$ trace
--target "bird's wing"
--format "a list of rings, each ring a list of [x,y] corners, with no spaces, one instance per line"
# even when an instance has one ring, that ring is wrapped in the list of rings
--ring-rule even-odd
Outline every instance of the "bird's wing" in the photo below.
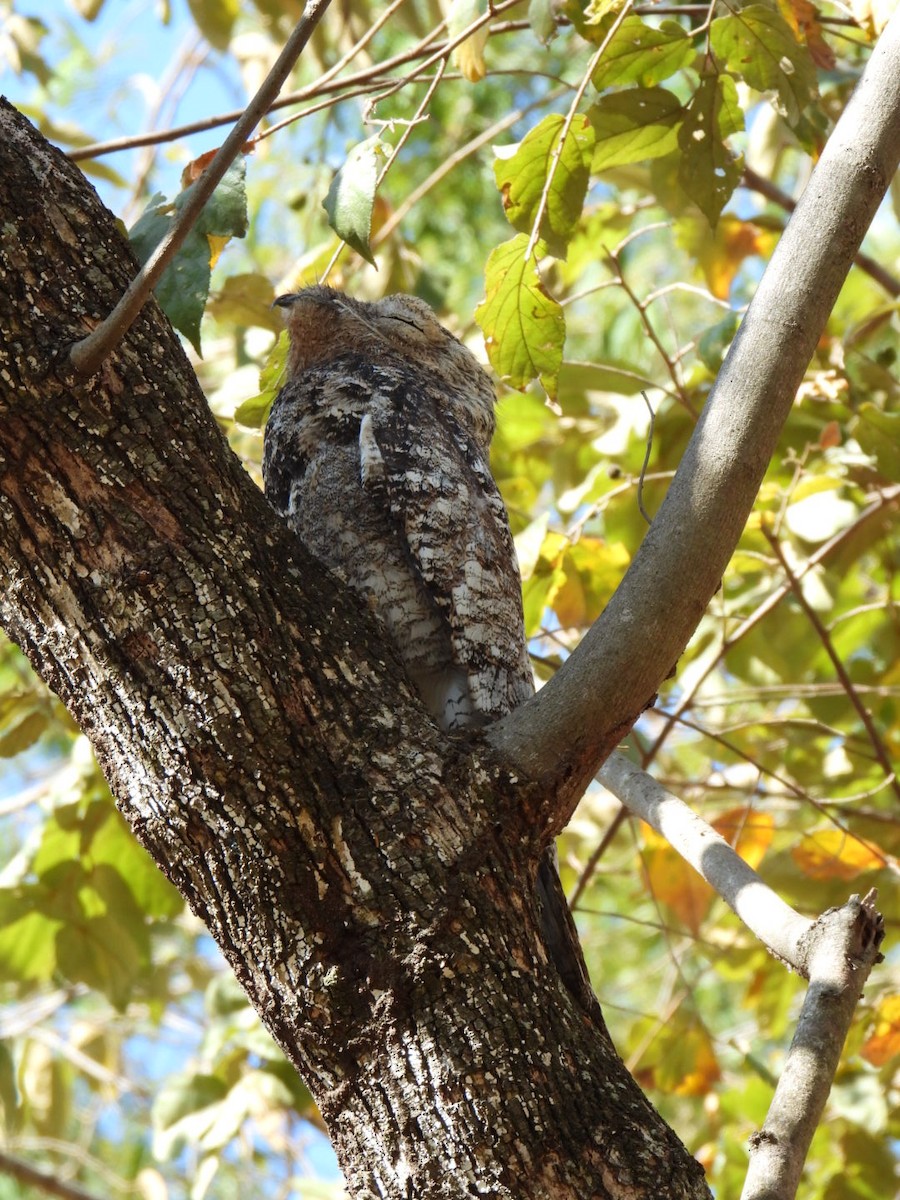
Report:
[[[408,552],[412,569],[448,624],[454,661],[467,672],[473,710],[488,719],[502,715],[534,692],[524,635],[520,577],[506,510],[486,460],[477,445],[449,413],[435,383],[423,385],[419,372],[409,372],[406,379],[380,388],[360,429],[360,458],[364,482],[382,494]]]

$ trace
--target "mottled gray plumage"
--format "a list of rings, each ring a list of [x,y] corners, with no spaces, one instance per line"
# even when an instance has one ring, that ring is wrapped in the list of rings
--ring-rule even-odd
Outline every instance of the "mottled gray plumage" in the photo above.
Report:
[[[491,382],[472,354],[439,323],[427,303],[402,294],[365,304],[321,285],[279,298],[289,333],[287,382],[275,400],[265,432],[263,471],[267,496],[313,554],[367,601],[385,626],[430,714],[446,731],[473,728],[502,716],[533,694],[533,679],[525,644],[520,577],[506,511],[489,468],[488,455],[494,428],[494,394]],[[567,986],[595,1017],[598,1013],[551,854],[540,868],[538,886],[545,940]]]

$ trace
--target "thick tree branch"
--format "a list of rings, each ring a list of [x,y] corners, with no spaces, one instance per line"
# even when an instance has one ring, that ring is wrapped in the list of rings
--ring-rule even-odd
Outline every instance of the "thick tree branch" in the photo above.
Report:
[[[530,777],[545,780],[546,795],[558,797],[553,828],[562,828],[589,779],[643,710],[681,654],[717,588],[742,531],[794,397],[845,278],[900,160],[900,16],[897,12],[886,27],[777,248],[721,370],[662,507],[611,602],[567,662],[534,699],[508,716],[490,735],[492,742]]]

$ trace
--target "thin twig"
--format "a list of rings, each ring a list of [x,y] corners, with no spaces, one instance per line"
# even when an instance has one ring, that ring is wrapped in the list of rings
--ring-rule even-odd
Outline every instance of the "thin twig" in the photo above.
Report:
[[[622,246],[621,243],[615,250],[606,252],[620,286],[636,309],[644,329],[656,348],[665,365],[667,371],[676,390],[679,401],[695,421],[697,415],[689,399],[683,383],[652,322],[647,311],[647,304],[638,297],[627,281],[619,257]],[[634,231],[631,238],[639,231]]]
[[[732,634],[724,638],[718,653],[693,680],[691,686],[680,699],[677,705],[665,718],[665,725],[648,751],[645,766],[655,758],[681,714],[691,705],[698,690],[721,662],[729,650],[745,636],[791,592],[790,583],[785,583],[778,586],[741,624]],[[880,492],[877,499],[859,515],[857,519],[826,542],[808,559],[797,578],[802,579],[806,573],[824,561],[859,530],[866,523],[900,500],[900,485],[895,485]]]
[[[648,429],[645,454],[638,481],[637,490],[637,505],[648,526],[652,524],[652,519],[647,512],[643,502],[643,488],[645,477],[651,454],[654,428],[656,415],[648,398],[646,392],[642,390],[641,393],[650,415],[650,420]]]
[[[488,7],[485,12],[475,19],[458,34],[436,49],[419,67],[419,71],[425,70],[442,60],[446,60],[449,54],[490,21],[498,14],[520,3],[520,0],[503,0],[503,2]],[[411,77],[404,77],[397,83],[388,88],[379,96],[371,103],[376,104],[398,91],[408,83]]]
[[[276,97],[331,0],[310,0],[302,16],[264,82],[194,187],[168,233],[129,286],[113,312],[90,334],[72,347],[68,360],[75,371],[85,376],[94,373],[134,321],[166,267],[182,244],[213,192]]]
[[[763,531],[784,572],[792,593],[818,636],[824,649],[830,660],[851,704],[856,711],[867,733],[875,755],[885,774],[892,782],[893,789],[900,798],[900,783],[881,736],[867,708],[858,695],[851,679],[842,661],[834,648],[830,635],[818,615],[806,599],[799,581],[787,560],[780,543],[763,523]]]
[[[494,140],[496,136],[511,127],[536,108],[553,102],[563,94],[565,89],[560,88],[537,101],[509,113],[447,157],[421,184],[410,193],[384,223],[372,240],[373,247],[387,239],[394,230],[421,199],[461,162]]]
[[[388,172],[417,123],[423,119],[433,96],[446,70],[447,62],[446,58],[440,61],[428,88],[413,117],[408,123],[397,143],[393,148],[377,178],[375,186],[376,194]],[[334,268],[347,243],[341,240],[336,248],[323,273],[321,282],[325,282]]]
[[[725,736],[681,716],[679,720],[680,727],[696,732],[726,749],[737,758],[751,765],[769,780],[775,780],[784,790],[784,794],[793,795],[800,801],[809,805],[823,816],[850,841],[855,842],[880,863],[880,868],[898,873],[897,860],[884,853],[880,848],[851,830],[844,822],[828,812],[827,806],[779,772],[765,767],[733,741]],[[885,786],[892,786],[892,777],[885,779]]]
[[[338,92],[381,79],[385,74],[428,53],[436,31],[432,31],[412,47],[341,80],[331,79],[333,67],[311,84],[273,100],[268,111],[273,112],[321,95]],[[116,152],[169,141],[218,128],[240,119],[243,110],[234,110],[161,131],[113,139],[76,148],[68,152],[67,157],[75,162]]]
[[[147,125],[152,130],[169,121],[174,117],[180,102],[210,50],[209,46],[204,44],[199,30],[195,30],[191,36],[185,39],[176,59],[170,66],[160,85],[158,98],[148,117]],[[123,222],[127,227],[131,224],[131,211],[136,209],[156,159],[155,147],[145,147],[143,153],[138,156],[130,196],[126,210],[121,214]]]
[[[694,698],[702,685],[722,661],[729,650],[758,625],[761,620],[770,613],[791,590],[790,583],[784,583],[772,592],[742,623],[734,633],[724,639],[718,653],[696,677],[673,711],[664,715],[665,724],[654,742],[640,757],[644,769],[657,757],[673,728],[680,723],[697,728],[683,718],[683,714],[694,702]],[[799,582],[809,571],[832,555],[864,525],[900,499],[900,484],[881,492],[876,500],[850,525],[836,534],[810,557],[797,577]],[[628,815],[624,806],[615,816],[582,871],[570,898],[570,906],[574,907],[587,888],[609,846]],[[849,836],[867,846],[858,836],[845,829]],[[807,794],[803,793],[802,798],[817,805]],[[831,813],[826,813],[833,822],[842,828]],[[706,736],[712,736],[709,731],[700,729]],[[793,785],[787,784],[791,790],[798,791]],[[775,775],[784,784],[788,782]]]

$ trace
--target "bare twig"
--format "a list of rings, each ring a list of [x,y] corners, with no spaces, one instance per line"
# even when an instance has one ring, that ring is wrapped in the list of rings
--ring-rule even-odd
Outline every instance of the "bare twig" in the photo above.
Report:
[[[695,420],[697,415],[689,399],[683,382],[675,365],[658,335],[647,310],[649,302],[640,299],[626,280],[621,261],[620,254],[625,241],[614,250],[605,252],[613,268],[618,283],[637,311],[643,327],[662,359],[676,391],[679,401]],[[639,230],[633,232],[626,241],[640,234]]]
[[[274,100],[331,0],[310,0],[302,16],[264,82],[196,184],[168,233],[130,285],[112,313],[90,334],[71,348],[69,363],[78,374],[88,375],[96,371],[136,318],[156,283],[193,226],[212,193]]]
[[[648,429],[645,454],[638,481],[637,492],[637,502],[639,510],[648,525],[652,525],[652,519],[648,514],[643,502],[643,487],[652,449],[652,442],[656,415],[646,394],[642,389],[641,393],[650,415],[650,420]]]
[[[379,86],[383,76],[395,68],[422,57],[428,52],[436,31],[432,31],[412,47],[340,80],[332,79],[334,68],[331,68],[312,84],[273,100],[267,111],[271,112],[326,94],[352,89],[375,81],[374,86]],[[240,119],[243,110],[233,110],[166,130],[108,140],[73,149],[66,155],[73,161],[99,157],[107,154],[174,140],[224,126]]]
[[[642,763],[645,768],[657,757],[673,728],[680,723],[692,728],[696,728],[706,736],[718,736],[685,720],[682,714],[694,704],[697,692],[709,676],[723,660],[728,651],[744,637],[790,593],[791,585],[786,581],[762,602],[729,637],[724,638],[718,653],[699,674],[673,711],[665,715],[664,727],[651,746],[642,755]],[[797,576],[798,582],[810,570],[833,555],[867,523],[900,500],[900,484],[882,492],[874,502],[863,511],[851,525],[837,533],[811,556]],[[587,888],[602,859],[628,815],[623,807],[613,819],[584,866],[570,898],[570,906],[574,908]],[[814,804],[850,837],[871,849],[868,843],[842,825],[826,807],[779,776],[774,776],[801,799]],[[726,743],[735,753],[741,753],[738,748]],[[602,770],[599,777],[603,783]]]
[[[647,763],[653,760],[681,715],[691,705],[698,690],[709,676],[720,664],[729,650],[745,636],[791,592],[790,582],[785,582],[773,591],[741,624],[732,634],[724,638],[718,654],[693,680],[691,686],[680,699],[675,709],[666,715],[666,723],[648,752]],[[848,526],[819,547],[809,558],[797,576],[799,582],[809,571],[829,558],[864,525],[900,501],[900,485],[895,485],[880,492],[875,500]]]

